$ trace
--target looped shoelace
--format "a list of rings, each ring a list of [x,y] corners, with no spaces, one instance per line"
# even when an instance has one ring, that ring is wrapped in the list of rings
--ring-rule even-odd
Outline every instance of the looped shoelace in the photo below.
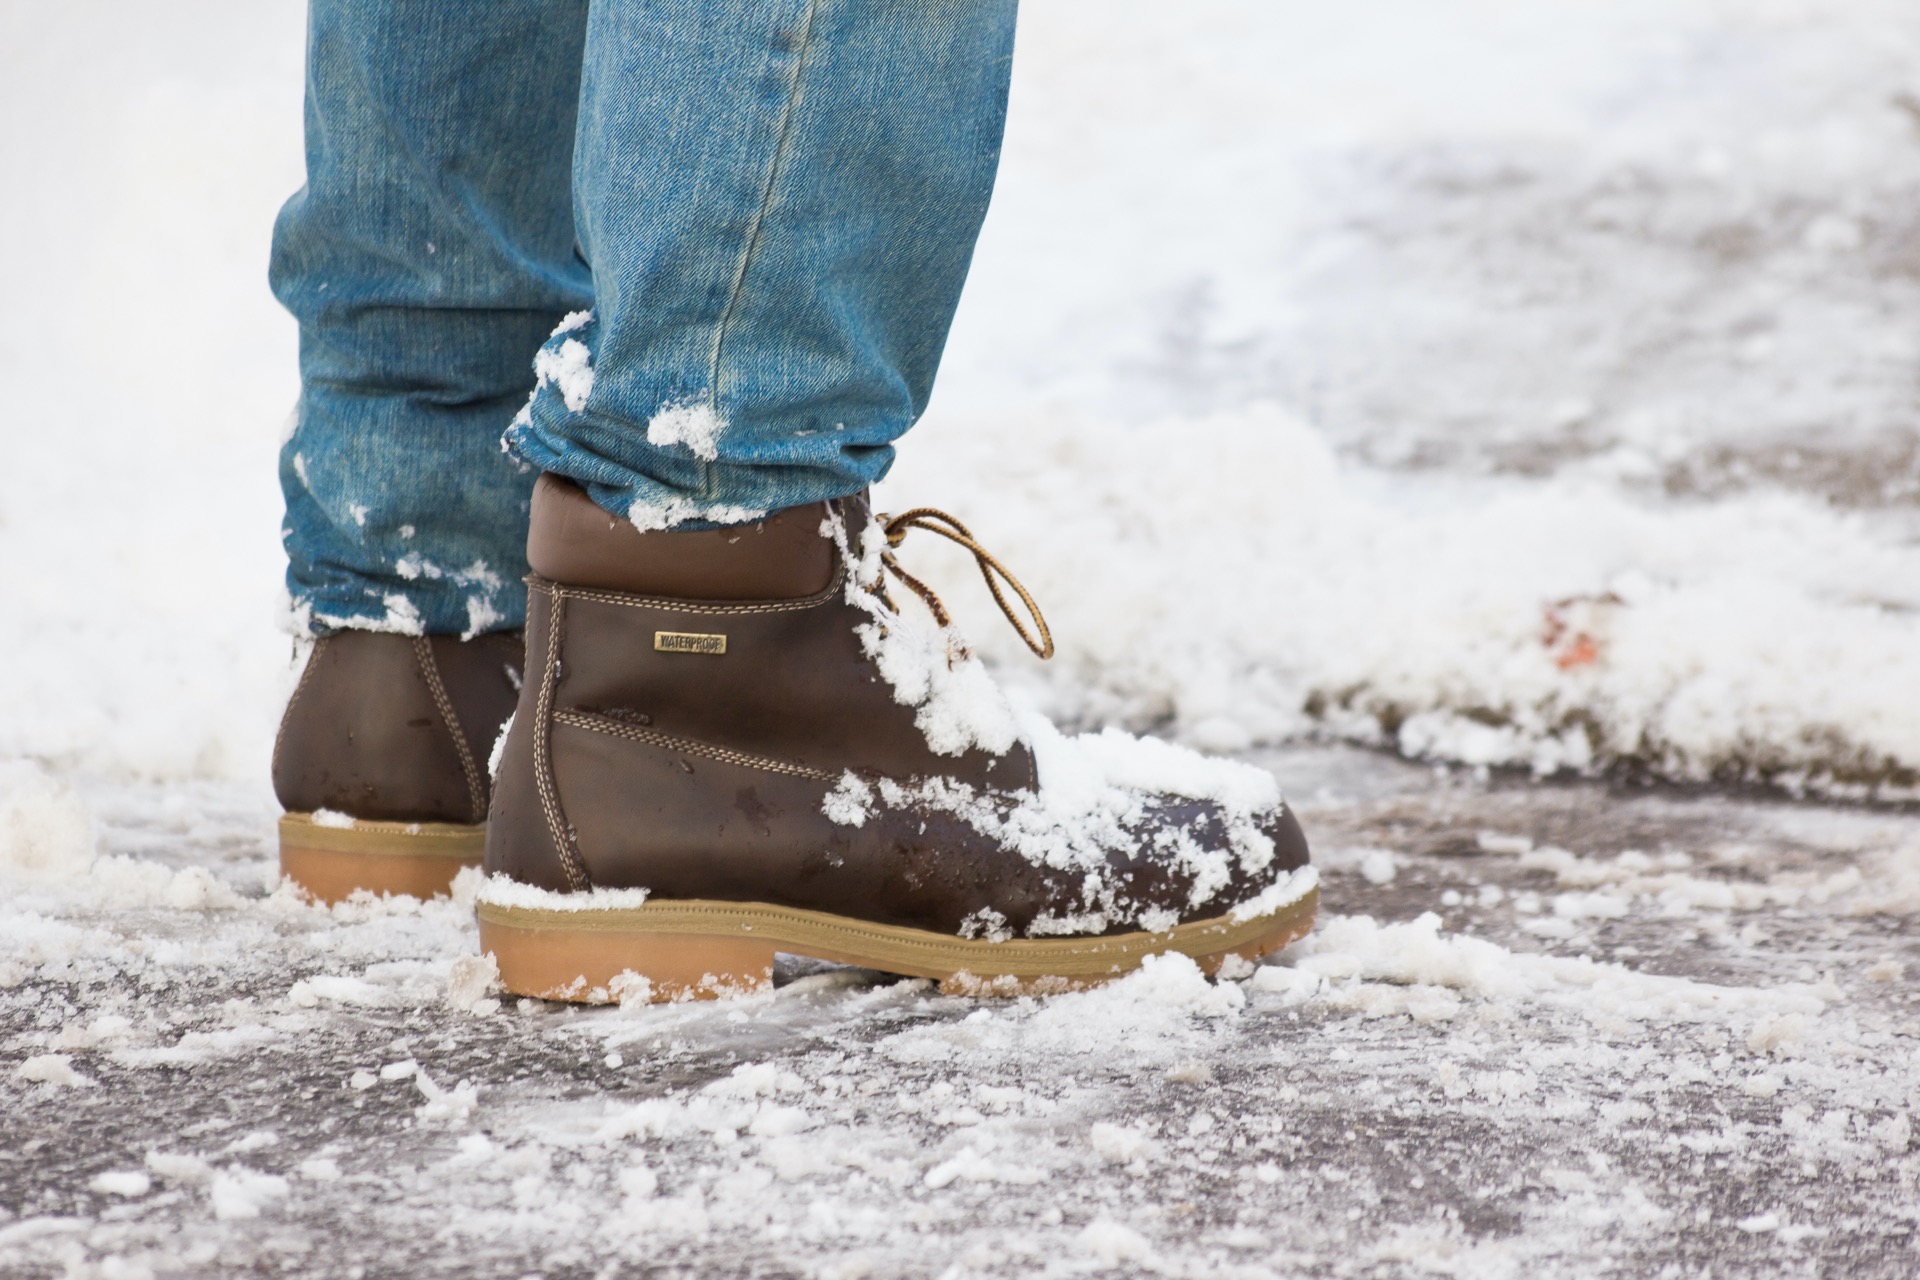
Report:
[[[881,555],[883,566],[925,602],[941,628],[952,624],[949,613],[931,588],[901,567],[890,549],[899,546],[909,531],[920,528],[936,533],[971,552],[996,603],[1030,650],[1043,660],[1054,656],[1054,643],[1046,621],[1033,597],[1005,566],[976,542],[968,529],[955,518],[934,508],[915,508],[896,516],[880,516],[889,550]],[[1037,641],[1014,610],[1002,590],[996,575],[1017,595],[1040,634]]]

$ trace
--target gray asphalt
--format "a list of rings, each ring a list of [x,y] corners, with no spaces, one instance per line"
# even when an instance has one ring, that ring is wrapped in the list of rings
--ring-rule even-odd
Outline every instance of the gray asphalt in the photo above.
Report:
[[[89,886],[16,901],[0,956],[0,1274],[401,1276],[1628,1275],[1910,1276],[1920,1264],[1910,1111],[1920,1096],[1920,1038],[1910,974],[1920,972],[1920,813],[1659,788],[1477,779],[1331,746],[1272,754],[1321,850],[1330,949],[1289,952],[1293,976],[1214,986],[1179,972],[1092,993],[981,1006],[880,974],[788,961],[775,995],[732,1004],[583,1011],[517,1002],[452,1008],[453,964],[472,944],[459,906],[324,913],[267,895],[266,813],[253,798],[212,791],[187,835],[157,833],[138,819],[148,795],[101,793],[106,848],[175,867],[199,862],[238,895],[229,906],[109,905]],[[1433,954],[1388,973],[1394,952],[1352,943],[1353,917],[1407,923],[1429,911],[1442,929],[1511,953],[1467,978]],[[58,1050],[85,1084],[22,1080],[17,1063]],[[1502,990],[1540,957],[1559,957],[1557,981]],[[1649,987],[1647,974],[1688,981],[1678,1002]],[[145,1175],[143,1194],[112,1190],[114,1173]]]

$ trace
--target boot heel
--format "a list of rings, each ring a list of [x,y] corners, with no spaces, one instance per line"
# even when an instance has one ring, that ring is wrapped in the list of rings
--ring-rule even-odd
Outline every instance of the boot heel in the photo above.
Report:
[[[745,938],[686,933],[662,933],[591,927],[529,927],[490,920],[483,913],[479,921],[480,951],[494,955],[503,986],[516,995],[579,1003],[652,1003],[749,995],[771,990],[775,952],[772,944]]]
[[[279,861],[281,874],[318,902],[332,905],[363,889],[377,895],[407,895],[423,900],[450,893],[452,881],[463,868],[480,865],[484,849],[484,827],[433,823],[407,823],[361,820],[339,825],[316,823],[309,814],[285,814],[279,821]]]

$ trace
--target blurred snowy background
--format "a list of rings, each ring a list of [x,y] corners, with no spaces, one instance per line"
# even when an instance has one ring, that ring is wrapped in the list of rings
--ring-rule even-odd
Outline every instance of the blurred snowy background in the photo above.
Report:
[[[1063,662],[1037,673],[986,623],[979,638],[1062,716],[1158,725],[1216,750],[1325,734],[1473,764],[1643,771],[1896,795],[1920,786],[1920,377],[1920,27],[1899,3],[1720,0],[1522,5],[1499,0],[1152,7],[1058,0],[1025,15],[1004,174],[937,396],[882,497],[956,509],[1037,588],[1064,642]],[[262,284],[270,217],[299,180],[300,6],[199,0],[164,8],[82,0],[0,13],[0,167],[0,373],[10,390],[12,458],[0,478],[0,624],[17,678],[0,689],[0,753],[111,776],[259,781],[290,647],[279,635],[275,438],[294,398],[293,333]]]
[[[295,394],[294,335],[263,282],[272,213],[299,182],[300,5],[286,0],[0,6],[0,362],[9,425],[0,499],[0,1272],[116,1276],[278,1267],[318,1274],[594,1272],[638,1257],[665,1274],[1412,1274],[1912,1274],[1920,1067],[1907,982],[1920,896],[1920,197],[1920,13],[1902,0],[1274,0],[1035,0],[1024,14],[1005,167],[934,405],[881,496],[953,509],[1035,589],[1063,646],[1048,669],[1025,659],[957,558],[933,572],[1002,674],[1066,719],[1154,728],[1279,767],[1329,873],[1321,938],[1240,986],[1169,967],[1105,992],[981,1011],[867,974],[804,976],[752,1007],[572,1015],[492,1001],[462,905],[310,908],[271,890],[267,750],[293,661],[282,623],[275,442]],[[1759,801],[1513,779],[1586,775],[1759,784]],[[1352,744],[1462,769],[1405,769]]]

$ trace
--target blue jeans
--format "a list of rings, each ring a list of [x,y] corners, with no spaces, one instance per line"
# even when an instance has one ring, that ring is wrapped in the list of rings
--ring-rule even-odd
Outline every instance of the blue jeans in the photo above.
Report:
[[[993,183],[1004,119],[1016,0],[311,0],[307,92],[307,185],[284,206],[275,228],[271,284],[301,326],[302,398],[281,458],[289,590],[310,631],[357,628],[468,634],[522,625],[526,512],[533,479],[543,469],[580,481],[600,505],[646,528],[711,526],[857,491],[886,473],[896,441],[923,412]]]

